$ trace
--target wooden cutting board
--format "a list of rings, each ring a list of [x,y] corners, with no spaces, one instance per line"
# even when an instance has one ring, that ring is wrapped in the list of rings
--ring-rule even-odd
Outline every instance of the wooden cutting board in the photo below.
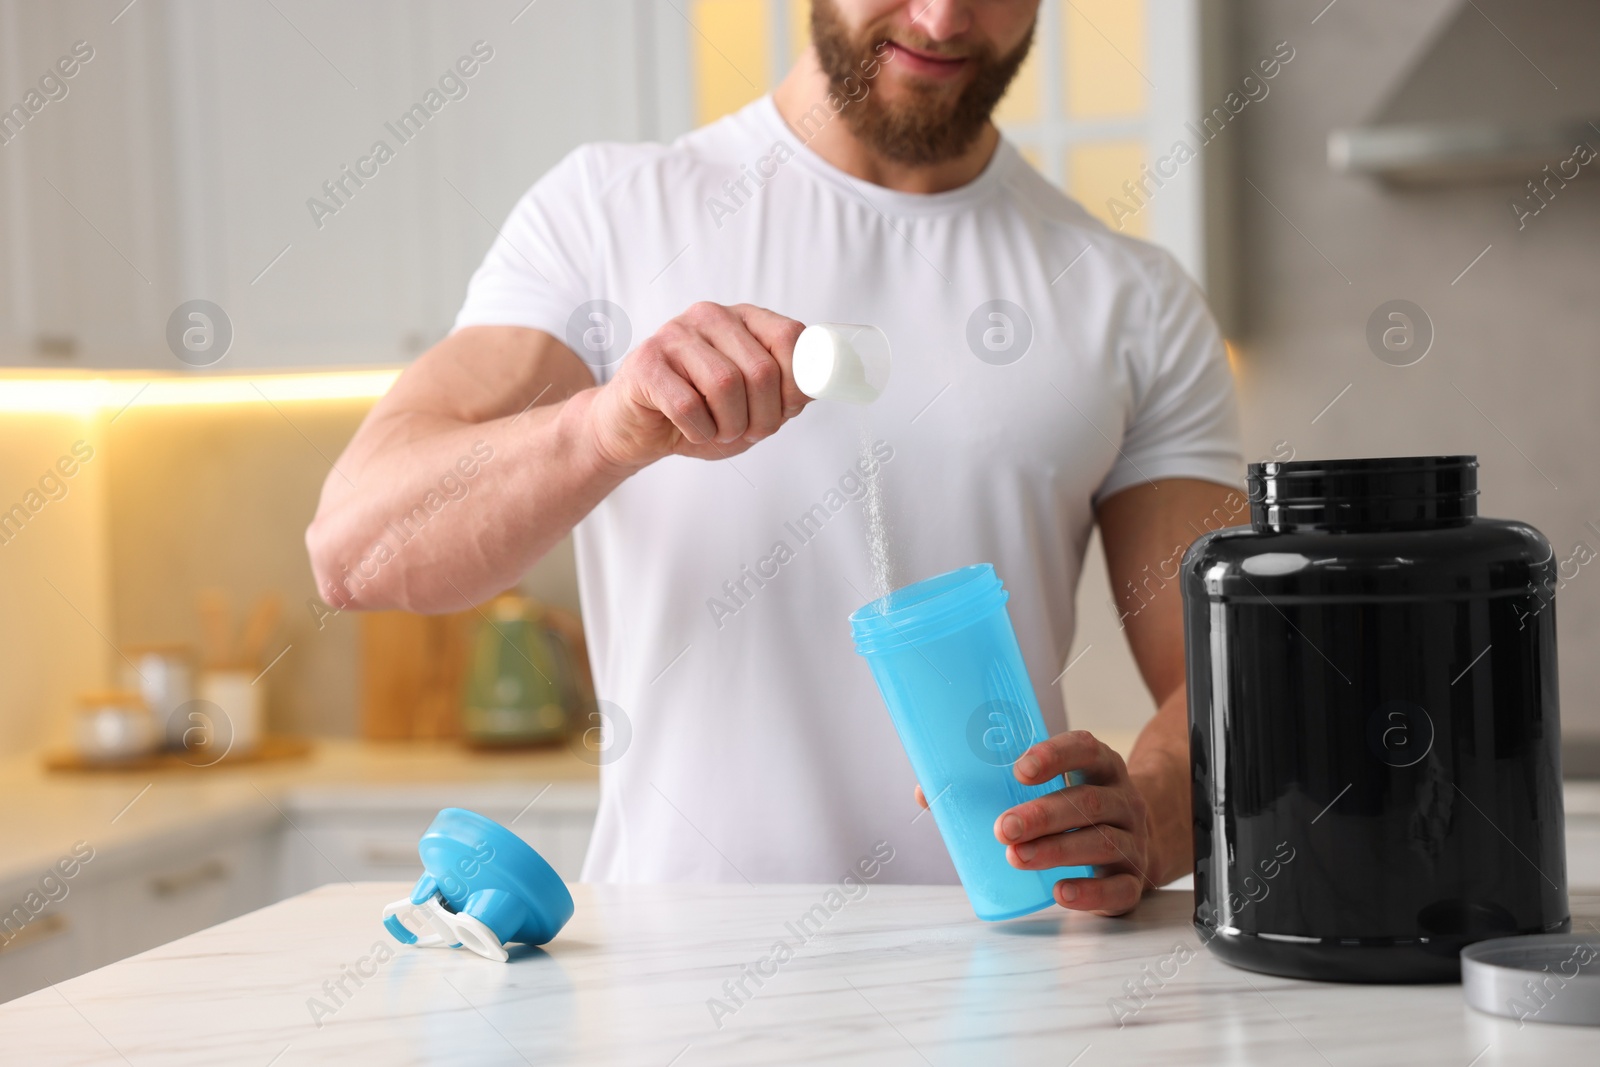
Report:
[[[361,615],[362,683],[361,735],[370,740],[449,739],[459,736],[461,700],[471,640],[479,619],[476,610],[444,615],[420,615],[404,612],[369,612]]]
[[[405,612],[373,612],[361,614],[362,682],[361,735],[370,740],[427,740],[460,737],[462,701],[476,633],[485,622],[482,610],[470,609],[456,614],[424,616]],[[575,614],[552,606],[535,604],[533,610],[566,641],[572,652],[581,699],[591,701],[594,694],[581,620]]]

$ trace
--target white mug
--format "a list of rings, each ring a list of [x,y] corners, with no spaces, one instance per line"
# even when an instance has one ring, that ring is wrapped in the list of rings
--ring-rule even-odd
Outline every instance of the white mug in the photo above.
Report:
[[[199,699],[214,706],[221,715],[220,721],[210,724],[211,735],[206,738],[207,742],[224,746],[227,752],[242,754],[253,751],[260,743],[264,717],[264,691],[261,686],[252,684],[255,676],[247,670],[218,669],[203,671],[200,677]]]

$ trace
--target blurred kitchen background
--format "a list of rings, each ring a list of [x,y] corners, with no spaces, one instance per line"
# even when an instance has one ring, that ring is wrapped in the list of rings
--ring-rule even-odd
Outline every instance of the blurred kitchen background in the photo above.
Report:
[[[64,898],[0,937],[0,996],[10,996],[326,880],[409,877],[417,834],[442,803],[466,803],[512,824],[574,878],[585,846],[597,762],[570,544],[559,547],[508,597],[444,620],[330,613],[317,598],[301,539],[332,461],[399,368],[446,333],[473,271],[516,198],[567,151],[586,140],[668,139],[738,108],[772,86],[808,39],[808,0],[237,0],[0,0],[0,720],[0,908],[11,908],[77,838],[99,850]],[[1600,434],[1595,279],[1600,276],[1600,6],[1583,0],[1044,0],[1033,54],[1002,106],[1003,125],[1037,167],[1112,225],[1170,247],[1204,286],[1231,345],[1249,460],[1468,452],[1481,456],[1482,512],[1536,524],[1567,563],[1558,596],[1567,771],[1600,775],[1600,566]],[[88,767],[82,738],[114,741],[130,662],[189,665],[187,697],[241,702],[238,751],[197,723],[202,751],[109,772]],[[1079,595],[1079,634],[1060,684],[1073,721],[1125,746],[1153,709],[1124,646],[1097,544]],[[344,176],[381,138],[395,151],[358,185]],[[426,122],[402,140],[389,128],[440,85]],[[518,659],[544,664],[559,684],[537,693]],[[1569,816],[1600,836],[1600,807]],[[1196,148],[1193,160],[1170,162],[1177,140]]]

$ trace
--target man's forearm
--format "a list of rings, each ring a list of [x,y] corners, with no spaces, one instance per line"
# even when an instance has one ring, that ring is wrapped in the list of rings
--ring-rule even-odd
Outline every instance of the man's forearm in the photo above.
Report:
[[[1124,590],[1126,636],[1146,685],[1159,704],[1155,717],[1146,725],[1127,760],[1129,775],[1145,802],[1151,882],[1159,886],[1193,871],[1193,850],[1184,635],[1181,594],[1175,578],[1182,554],[1204,527],[1213,530],[1239,512],[1243,498],[1230,486],[1193,478],[1170,478],[1126,489],[1099,504],[1098,513],[1113,589]]]
[[[631,472],[612,467],[595,448],[584,419],[597,390],[588,389],[556,403],[479,423],[465,423],[433,416],[405,415],[370,429],[363,444],[340,457],[306,536],[319,593],[338,608],[389,608],[431,613],[461,610],[510,586]]]
[[[1193,871],[1192,802],[1188,736],[1186,686],[1181,685],[1169,695],[1140,734],[1127,761],[1130,776],[1146,801],[1151,841],[1151,869],[1144,873],[1158,887]]]

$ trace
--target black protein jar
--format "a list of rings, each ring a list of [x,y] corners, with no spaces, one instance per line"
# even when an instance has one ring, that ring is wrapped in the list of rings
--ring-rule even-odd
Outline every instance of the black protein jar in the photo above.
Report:
[[[1285,976],[1355,982],[1457,981],[1462,946],[1492,936],[1563,931],[1570,927],[1564,855],[1554,594],[1558,567],[1548,540],[1526,523],[1477,517],[1477,461],[1473,455],[1251,464],[1249,471],[1251,525],[1206,533],[1184,556],[1183,576],[1194,812],[1196,928],[1215,953],[1236,966]]]

